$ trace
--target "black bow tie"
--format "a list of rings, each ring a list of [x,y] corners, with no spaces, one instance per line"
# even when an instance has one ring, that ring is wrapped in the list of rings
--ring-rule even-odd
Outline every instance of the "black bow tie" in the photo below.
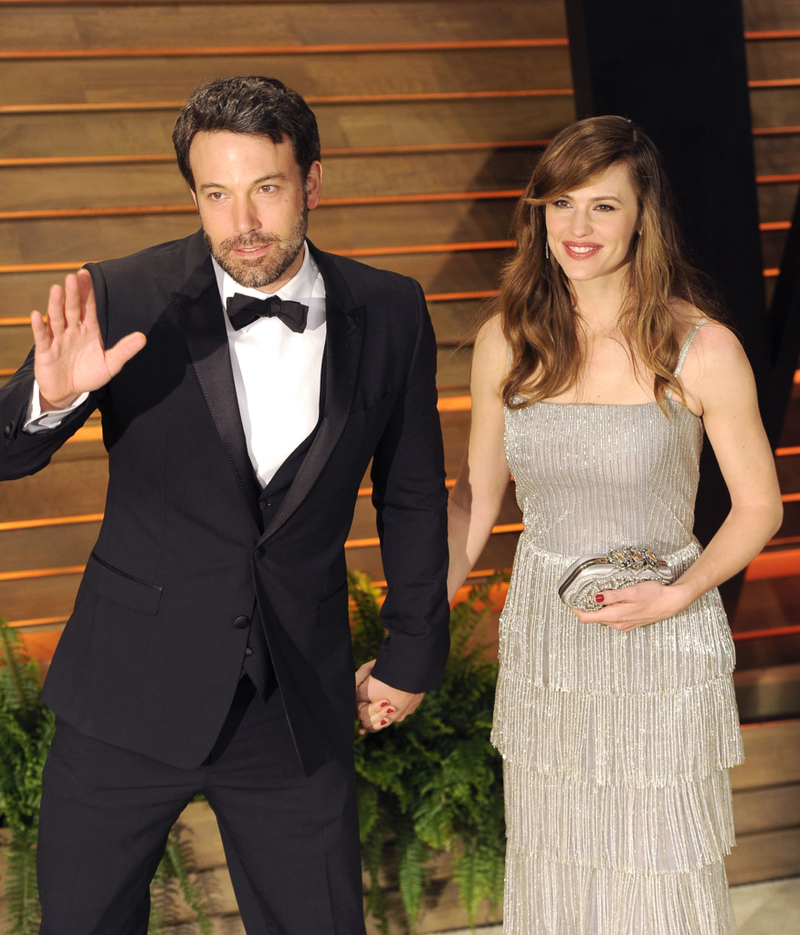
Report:
[[[227,313],[233,327],[237,331],[252,323],[261,317],[279,317],[295,334],[304,332],[307,322],[308,307],[298,302],[282,300],[279,296],[275,295],[260,299],[242,294],[236,293],[227,300]]]

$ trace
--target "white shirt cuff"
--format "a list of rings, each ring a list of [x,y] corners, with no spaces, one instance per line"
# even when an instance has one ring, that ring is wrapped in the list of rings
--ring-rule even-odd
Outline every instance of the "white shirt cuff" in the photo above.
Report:
[[[64,418],[82,405],[88,397],[89,393],[83,393],[69,406],[63,409],[49,411],[45,413],[41,413],[39,386],[35,379],[29,408],[28,417],[23,427],[23,431],[34,434],[55,428],[60,425]]]

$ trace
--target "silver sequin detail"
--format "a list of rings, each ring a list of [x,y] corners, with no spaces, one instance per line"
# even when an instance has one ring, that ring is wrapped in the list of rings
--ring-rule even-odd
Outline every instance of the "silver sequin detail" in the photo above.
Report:
[[[555,584],[577,557],[644,542],[681,574],[701,552],[691,533],[703,431],[701,420],[670,398],[668,420],[656,403],[637,405],[538,404],[506,412],[506,451],[524,521],[500,632],[500,672],[492,740],[504,756],[508,842],[504,931],[508,935],[729,935],[734,931],[723,861],[734,842],[728,769],[743,759],[732,679],[734,647],[718,592],[714,589],[676,617],[624,633],[596,624],[582,624],[557,597]]]

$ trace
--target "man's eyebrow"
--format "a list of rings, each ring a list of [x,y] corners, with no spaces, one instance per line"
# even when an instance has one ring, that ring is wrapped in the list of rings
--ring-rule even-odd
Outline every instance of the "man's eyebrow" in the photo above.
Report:
[[[287,178],[285,173],[276,172],[276,173],[267,174],[255,180],[252,184],[257,185],[270,181],[281,180],[286,180]],[[211,189],[226,189],[226,186],[222,184],[213,182],[207,182],[199,186],[199,191],[205,191]]]

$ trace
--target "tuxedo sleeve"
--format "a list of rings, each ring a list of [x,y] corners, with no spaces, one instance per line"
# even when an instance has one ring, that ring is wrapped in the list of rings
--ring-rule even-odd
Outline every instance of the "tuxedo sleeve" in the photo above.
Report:
[[[0,474],[0,480],[10,480],[33,474],[43,469],[49,463],[52,456],[84,423],[98,405],[98,399],[102,392],[89,394],[83,403],[65,414],[58,426],[34,432],[25,431],[34,384],[34,352],[33,348],[20,368],[0,391]],[[98,267],[92,265],[88,267],[93,278],[101,328],[105,339],[107,329],[103,326],[107,320],[105,283]]]
[[[24,431],[34,384],[33,365],[33,350],[25,362],[0,391],[0,423],[2,430],[0,441],[0,480],[10,480],[36,473],[48,464],[52,456],[84,423],[96,406],[92,393],[83,404],[65,416],[57,427],[33,433]]]
[[[400,690],[419,693],[439,686],[449,651],[449,607],[446,596],[447,556],[447,501],[442,436],[437,406],[435,337],[421,288],[414,282],[416,306],[416,336],[405,385],[374,455],[372,472],[373,494],[388,592],[380,614],[387,633],[374,668],[375,677]]]

